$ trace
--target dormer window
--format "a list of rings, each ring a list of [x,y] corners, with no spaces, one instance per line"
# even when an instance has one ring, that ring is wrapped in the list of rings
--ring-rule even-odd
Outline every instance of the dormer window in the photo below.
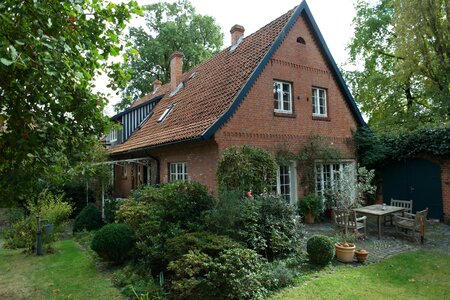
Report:
[[[118,133],[118,132],[117,128],[113,127],[112,128],[110,131],[109,136],[109,141],[110,143],[115,142],[117,141]]]
[[[274,81],[273,87],[274,103],[274,112],[279,113],[292,113],[292,93],[291,84],[287,82],[278,81]]]
[[[164,121],[168,116],[175,106],[175,104],[170,104],[172,105],[169,105],[160,117],[157,122],[160,123]]]

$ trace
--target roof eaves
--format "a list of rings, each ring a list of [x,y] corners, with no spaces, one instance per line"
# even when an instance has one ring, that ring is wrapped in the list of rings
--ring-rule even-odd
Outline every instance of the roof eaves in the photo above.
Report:
[[[129,108],[111,117],[113,120],[118,118],[123,115],[124,115],[129,112],[140,108],[146,105],[151,102],[155,102],[161,100],[164,96],[164,94],[158,96],[148,100],[136,106],[132,107]]]
[[[212,137],[217,130],[232,116],[242,102],[245,96],[248,92],[259,76],[262,72],[268,62],[275,52],[279,47],[287,35],[297,19],[306,6],[306,2],[302,0],[302,2],[296,9],[288,21],[280,32],[272,45],[261,60],[252,73],[247,81],[237,95],[231,105],[229,109],[205,131],[201,135],[204,139],[208,139]]]
[[[335,76],[336,76],[339,87],[342,89],[353,114],[360,126],[367,127],[367,125],[362,116],[358,107],[341,74],[322,35],[317,24],[314,19],[312,14],[308,6],[305,1],[302,2],[305,3],[304,10],[305,13],[308,18],[311,25],[313,29],[313,32],[318,40],[321,47],[324,52],[325,56],[329,63]]]

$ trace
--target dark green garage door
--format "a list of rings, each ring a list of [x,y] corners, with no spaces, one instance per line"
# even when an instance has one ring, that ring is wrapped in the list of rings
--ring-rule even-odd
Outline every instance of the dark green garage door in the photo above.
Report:
[[[438,219],[443,220],[443,208],[441,182],[440,169],[439,165],[427,160],[421,159],[411,159],[404,162],[392,162],[383,168],[383,197],[385,202],[389,204],[390,198],[408,200],[413,200],[413,212],[424,209],[428,206],[429,210],[428,218]]]

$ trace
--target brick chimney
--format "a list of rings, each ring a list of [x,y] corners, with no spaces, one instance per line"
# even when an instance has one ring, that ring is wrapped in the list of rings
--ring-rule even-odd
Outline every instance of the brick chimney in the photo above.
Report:
[[[182,63],[183,54],[180,52],[176,51],[171,55],[170,60],[170,80],[171,78],[170,84],[171,90],[174,90],[178,85],[181,81],[182,71],[183,61]]]
[[[243,36],[245,30],[243,26],[237,24],[233,26],[230,31],[231,35],[231,46],[235,45],[238,42],[239,38]]]
[[[162,86],[162,82],[160,80],[156,79],[153,83],[153,92],[155,92]]]

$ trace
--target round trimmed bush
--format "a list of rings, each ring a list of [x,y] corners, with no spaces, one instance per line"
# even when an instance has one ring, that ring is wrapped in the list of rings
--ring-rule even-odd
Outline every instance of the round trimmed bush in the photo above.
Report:
[[[121,263],[132,249],[134,247],[135,239],[134,233],[133,229],[129,226],[125,224],[107,224],[96,232],[91,244],[91,248],[102,258],[105,260],[110,261],[117,263]]]
[[[331,261],[334,256],[334,246],[332,241],[328,237],[321,235],[316,235],[312,237],[307,241],[307,251],[311,263],[322,266],[327,264]]]
[[[75,232],[85,230],[89,231],[100,228],[104,225],[102,218],[101,213],[97,207],[93,203],[89,203],[87,206],[82,209],[75,219],[73,230]]]

